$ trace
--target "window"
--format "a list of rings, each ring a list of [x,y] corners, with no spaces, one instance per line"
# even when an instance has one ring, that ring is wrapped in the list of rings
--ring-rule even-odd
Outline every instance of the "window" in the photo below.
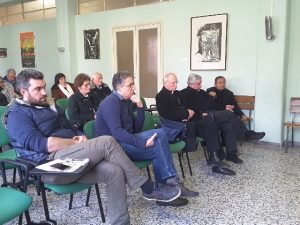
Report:
[[[105,11],[116,9],[131,7],[149,4],[151,4],[169,1],[175,1],[173,0],[78,0],[78,6],[79,14],[83,14],[87,13]]]
[[[24,1],[20,2],[22,3],[1,5],[0,8],[0,25],[14,24],[19,23],[35,21],[42,20],[51,19],[56,17],[56,13],[55,0],[33,0],[31,1]]]

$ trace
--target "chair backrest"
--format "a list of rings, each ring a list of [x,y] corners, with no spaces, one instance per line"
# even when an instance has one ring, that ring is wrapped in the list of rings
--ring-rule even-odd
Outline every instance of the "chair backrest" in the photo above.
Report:
[[[290,102],[290,113],[300,113],[300,97],[291,97]]]
[[[58,105],[64,112],[68,106],[69,100],[68,98],[61,98],[63,99],[58,99],[56,102],[57,106]]]
[[[9,144],[9,140],[8,136],[7,131],[3,123],[4,122],[4,118],[3,117],[5,113],[8,109],[8,107],[6,106],[0,106],[0,147],[5,146],[3,145],[7,145]]]
[[[144,109],[147,109],[147,105],[144,97],[140,97],[141,101],[143,105]]]
[[[155,123],[153,119],[153,117],[150,112],[146,111],[145,112],[145,118],[143,126],[143,131],[152,130],[150,129],[155,129]]]
[[[94,138],[94,132],[95,120],[92,120],[88,122],[84,125],[83,130],[86,135],[88,139],[90,139]]]
[[[240,108],[240,109],[245,110],[254,110],[255,98],[255,96],[236,95],[235,94],[235,99],[237,103]]]

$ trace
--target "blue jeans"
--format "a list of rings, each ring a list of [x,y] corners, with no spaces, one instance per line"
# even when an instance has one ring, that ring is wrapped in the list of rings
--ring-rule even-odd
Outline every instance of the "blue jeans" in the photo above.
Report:
[[[153,169],[155,177],[156,182],[160,183],[164,183],[169,178],[177,176],[176,170],[174,166],[172,155],[169,148],[169,143],[167,138],[163,130],[159,129],[150,130],[140,133],[135,134],[140,138],[144,140],[148,140],[154,133],[157,133],[157,137],[154,143],[154,145],[145,149],[141,149],[135,146],[128,144],[124,143],[120,143],[126,153],[131,160],[136,161],[149,160],[153,160]]]

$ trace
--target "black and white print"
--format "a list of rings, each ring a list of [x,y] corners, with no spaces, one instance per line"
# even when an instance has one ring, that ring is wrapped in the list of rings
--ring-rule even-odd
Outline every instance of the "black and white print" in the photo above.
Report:
[[[100,37],[100,33],[99,29],[92,29],[88,30],[84,30],[84,49],[85,59],[100,59],[100,41],[99,43]]]

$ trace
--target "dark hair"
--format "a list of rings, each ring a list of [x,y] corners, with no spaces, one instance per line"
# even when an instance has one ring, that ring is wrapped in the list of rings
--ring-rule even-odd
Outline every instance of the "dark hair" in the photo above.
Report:
[[[114,75],[112,81],[112,85],[114,90],[117,90],[117,86],[122,85],[126,78],[127,79],[129,77],[135,78],[134,77],[132,74],[133,73],[128,72],[124,71],[126,72],[119,72],[115,74]]]
[[[33,69],[24,69],[17,75],[16,82],[16,88],[19,92],[21,90],[19,89],[24,89],[28,90],[29,84],[30,79],[39,80],[43,80],[44,78],[44,77],[43,73],[37,70]]]
[[[82,86],[85,81],[90,81],[90,78],[87,74],[81,73],[77,75],[74,81],[74,85],[75,89],[77,89],[81,86]]]
[[[215,85],[219,79],[224,79],[224,81],[226,81],[225,77],[221,76],[217,76],[215,79]]]
[[[55,76],[55,78],[54,85],[58,85],[59,84],[59,80],[64,77],[65,78],[67,77],[62,73],[57,73]]]

